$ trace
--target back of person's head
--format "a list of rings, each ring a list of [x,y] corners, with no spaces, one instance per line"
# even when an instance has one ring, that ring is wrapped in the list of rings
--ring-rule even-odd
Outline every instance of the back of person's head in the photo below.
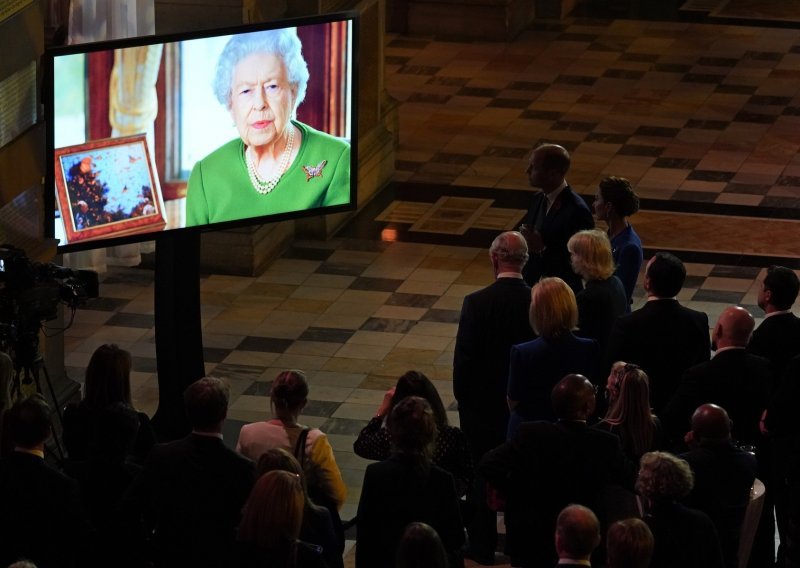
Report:
[[[574,271],[586,280],[604,280],[612,276],[615,270],[611,244],[606,232],[596,229],[579,231],[570,238],[567,244],[568,251],[573,255],[571,260]]]
[[[800,280],[795,272],[788,268],[781,266],[773,265],[768,268],[763,281],[763,287],[770,292],[770,298],[769,303],[774,306],[777,310],[786,310],[790,309],[796,300],[800,289]]]
[[[434,415],[430,405],[424,398],[416,396],[410,396],[403,399],[395,405],[390,414],[388,422],[388,426],[393,446],[396,451],[405,454],[429,458],[437,432],[437,427]]]
[[[607,568],[648,568],[654,550],[654,537],[648,525],[637,517],[614,522],[608,529],[606,541],[607,553]]]
[[[672,254],[667,252],[657,252],[647,265],[646,272],[646,278],[649,282],[649,292],[658,297],[665,298],[669,298],[677,296],[681,289],[684,283],[686,275],[686,270],[684,264],[679,258]]]
[[[447,554],[443,544],[437,532],[430,525],[420,522],[412,522],[406,528],[397,549],[395,565],[396,568],[448,568]]]
[[[557,144],[549,143],[542,143],[534,149],[534,152],[542,155],[541,162],[542,168],[546,171],[552,171],[557,172],[564,177],[569,170],[571,163],[571,158],[569,153],[564,147]]]
[[[36,394],[17,401],[7,413],[5,418],[10,440],[16,445],[23,448],[34,448],[45,442],[49,438],[51,430],[51,409],[42,395]]]
[[[10,568],[37,568],[37,565],[31,561],[27,560],[19,560],[7,566]]]
[[[651,448],[654,434],[653,416],[650,408],[649,379],[646,373],[639,367],[633,364],[625,364],[616,375],[617,379],[616,387],[617,395],[611,404],[604,419],[611,424],[621,426],[623,441],[626,447],[630,447],[635,455],[642,455]]]
[[[709,403],[699,406],[692,415],[691,424],[692,432],[694,440],[698,442],[720,443],[730,439],[732,423],[726,410],[718,405]]]
[[[189,385],[184,392],[184,402],[188,418],[193,429],[200,431],[214,431],[220,428],[222,423],[226,417],[230,393],[228,384],[221,379],[213,377],[205,377]]]
[[[299,370],[287,370],[280,373],[273,381],[270,392],[271,403],[277,411],[295,412],[299,412],[306,403],[309,392],[308,383],[305,374]]]
[[[594,387],[585,376],[577,374],[570,374],[561,379],[551,391],[551,405],[557,418],[563,420],[585,420],[592,415],[596,404]]]
[[[131,354],[115,344],[104,344],[97,348],[92,355],[85,373],[85,389],[84,402],[92,408],[99,411],[110,403],[121,402],[131,405],[130,373],[132,366]]]
[[[301,479],[296,474],[281,470],[273,470],[259,477],[244,505],[237,540],[254,544],[265,549],[280,550],[288,546],[293,547],[299,536],[302,522],[305,501]]]
[[[694,485],[694,475],[688,463],[670,453],[664,452],[648,452],[641,457],[639,474],[635,486],[637,493],[653,502],[665,502],[679,500],[687,496],[691,491]]]
[[[607,203],[611,204],[618,215],[622,217],[626,217],[635,214],[639,209],[639,198],[634,191],[628,179],[621,177],[611,176],[603,179],[599,185],[599,190],[603,200]]]
[[[541,280],[532,287],[529,317],[531,326],[536,334],[547,339],[559,337],[568,333],[577,326],[578,312],[575,295],[571,288],[559,277],[548,277]]]
[[[117,402],[109,405],[100,411],[94,449],[95,454],[123,458],[132,452],[140,424],[139,417],[133,408],[122,402]]]
[[[419,371],[412,370],[407,372],[398,379],[392,399],[391,404],[392,408],[400,401],[409,396],[418,396],[427,400],[431,407],[438,427],[441,428],[448,425],[448,421],[445,408],[437,389],[427,376]]]
[[[497,259],[500,265],[504,267],[514,268],[519,272],[529,259],[529,254],[527,242],[521,233],[514,231],[508,231],[502,233],[495,238],[489,249],[490,255]]]
[[[256,476],[259,477],[271,471],[279,470],[286,471],[303,476],[303,469],[296,457],[286,450],[282,448],[270,448],[265,451],[258,460],[256,468]]]
[[[555,538],[556,548],[560,558],[581,559],[588,559],[601,540],[599,522],[595,514],[587,507],[580,505],[572,504],[564,508],[557,517]]]
[[[729,346],[745,347],[749,341],[755,326],[755,321],[753,317],[746,309],[739,306],[729,306],[721,313],[713,330],[713,337],[718,347]]]

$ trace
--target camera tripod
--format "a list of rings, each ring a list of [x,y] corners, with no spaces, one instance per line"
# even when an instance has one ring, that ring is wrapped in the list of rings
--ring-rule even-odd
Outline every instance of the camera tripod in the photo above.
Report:
[[[41,375],[44,376],[46,386],[56,414],[63,430],[63,417],[53,385],[42,355],[38,350],[38,340],[24,348],[15,350],[15,371],[11,390],[12,400],[22,397],[29,396],[37,393],[47,398],[43,389]],[[55,425],[51,420],[51,433],[58,459],[63,461],[65,456]]]

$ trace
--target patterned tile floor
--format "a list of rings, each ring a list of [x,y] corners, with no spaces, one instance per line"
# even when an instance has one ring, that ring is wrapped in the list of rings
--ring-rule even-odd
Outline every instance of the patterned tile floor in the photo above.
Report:
[[[692,307],[707,311],[712,322],[727,304],[741,304],[763,317],[755,302],[757,283],[764,267],[776,261],[800,269],[800,225],[800,30],[663,22],[576,20],[561,25],[535,26],[511,43],[454,42],[395,36],[387,44],[386,86],[400,102],[400,142],[395,183],[374,199],[332,241],[297,243],[257,278],[203,275],[201,286],[206,371],[230,379],[234,396],[225,437],[232,444],[242,423],[268,417],[269,380],[287,366],[308,371],[312,396],[303,421],[327,431],[350,490],[343,518],[354,515],[366,462],[352,453],[352,442],[399,374],[414,367],[434,379],[454,421],[451,371],[453,345],[462,296],[492,281],[485,248],[499,231],[518,225],[529,196],[524,170],[529,148],[540,139],[562,143],[574,153],[569,180],[578,191],[590,197],[599,178],[612,174],[630,177],[643,199],[643,211],[632,218],[649,252],[670,248],[687,261],[689,277],[680,298]],[[134,397],[138,407],[152,414],[158,401],[154,347],[152,271],[140,268],[114,268],[102,277],[101,297],[80,311],[66,335],[66,363],[71,377],[80,380],[93,349],[114,340],[134,355]]]

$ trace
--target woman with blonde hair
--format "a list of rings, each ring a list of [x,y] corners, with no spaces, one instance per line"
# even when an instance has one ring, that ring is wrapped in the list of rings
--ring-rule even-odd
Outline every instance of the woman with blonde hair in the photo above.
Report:
[[[662,448],[663,443],[662,428],[660,420],[651,412],[649,400],[649,379],[642,369],[636,365],[625,363],[610,374],[608,388],[617,393],[610,405],[605,416],[595,427],[617,435],[628,458],[636,464],[644,453]]]
[[[340,523],[335,527],[330,513],[326,508],[315,504],[309,497],[305,481],[305,475],[300,464],[295,457],[282,448],[275,448],[266,451],[259,460],[256,467],[256,474],[258,478],[271,471],[287,471],[300,476],[303,486],[305,501],[303,520],[299,538],[306,543],[312,543],[321,547],[321,554],[328,568],[343,568],[344,534]]]
[[[275,470],[262,475],[255,484],[244,506],[237,536],[237,560],[236,565],[245,568],[265,566],[272,568],[286,568],[324,566],[318,548],[299,541],[305,505],[305,499],[301,476],[287,471]]]
[[[578,307],[578,321],[579,335],[597,340],[601,351],[603,352],[615,320],[626,313],[628,305],[627,297],[622,282],[614,273],[615,269],[610,242],[606,234],[599,230],[584,230],[574,234],[569,240],[567,246],[570,256],[572,268],[584,281],[584,289],[575,294]]]
[[[554,277],[541,279],[533,288],[529,315],[532,328],[540,336],[532,341],[511,347],[507,396],[510,412],[508,435],[510,440],[520,422],[535,420],[556,420],[550,404],[550,394],[554,386],[567,374],[580,374],[593,379],[598,362],[599,354],[597,343],[591,339],[577,337],[573,332],[577,324],[578,310],[574,292],[561,278]]]

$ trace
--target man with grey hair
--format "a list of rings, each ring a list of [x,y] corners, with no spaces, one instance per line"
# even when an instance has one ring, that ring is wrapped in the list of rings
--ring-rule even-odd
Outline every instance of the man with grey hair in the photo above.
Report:
[[[485,453],[504,442],[509,414],[506,396],[510,347],[516,344],[528,341],[534,337],[528,318],[531,293],[520,272],[528,259],[528,248],[525,238],[515,231],[501,233],[492,243],[489,253],[495,279],[492,284],[464,297],[454,353],[453,388],[459,407],[460,425],[470,443],[474,463],[477,464]],[[493,564],[497,538],[495,513],[487,508],[485,494],[485,481],[476,474],[474,486],[468,493],[468,498],[476,512],[472,522],[467,526],[470,539],[469,555],[485,564]]]

